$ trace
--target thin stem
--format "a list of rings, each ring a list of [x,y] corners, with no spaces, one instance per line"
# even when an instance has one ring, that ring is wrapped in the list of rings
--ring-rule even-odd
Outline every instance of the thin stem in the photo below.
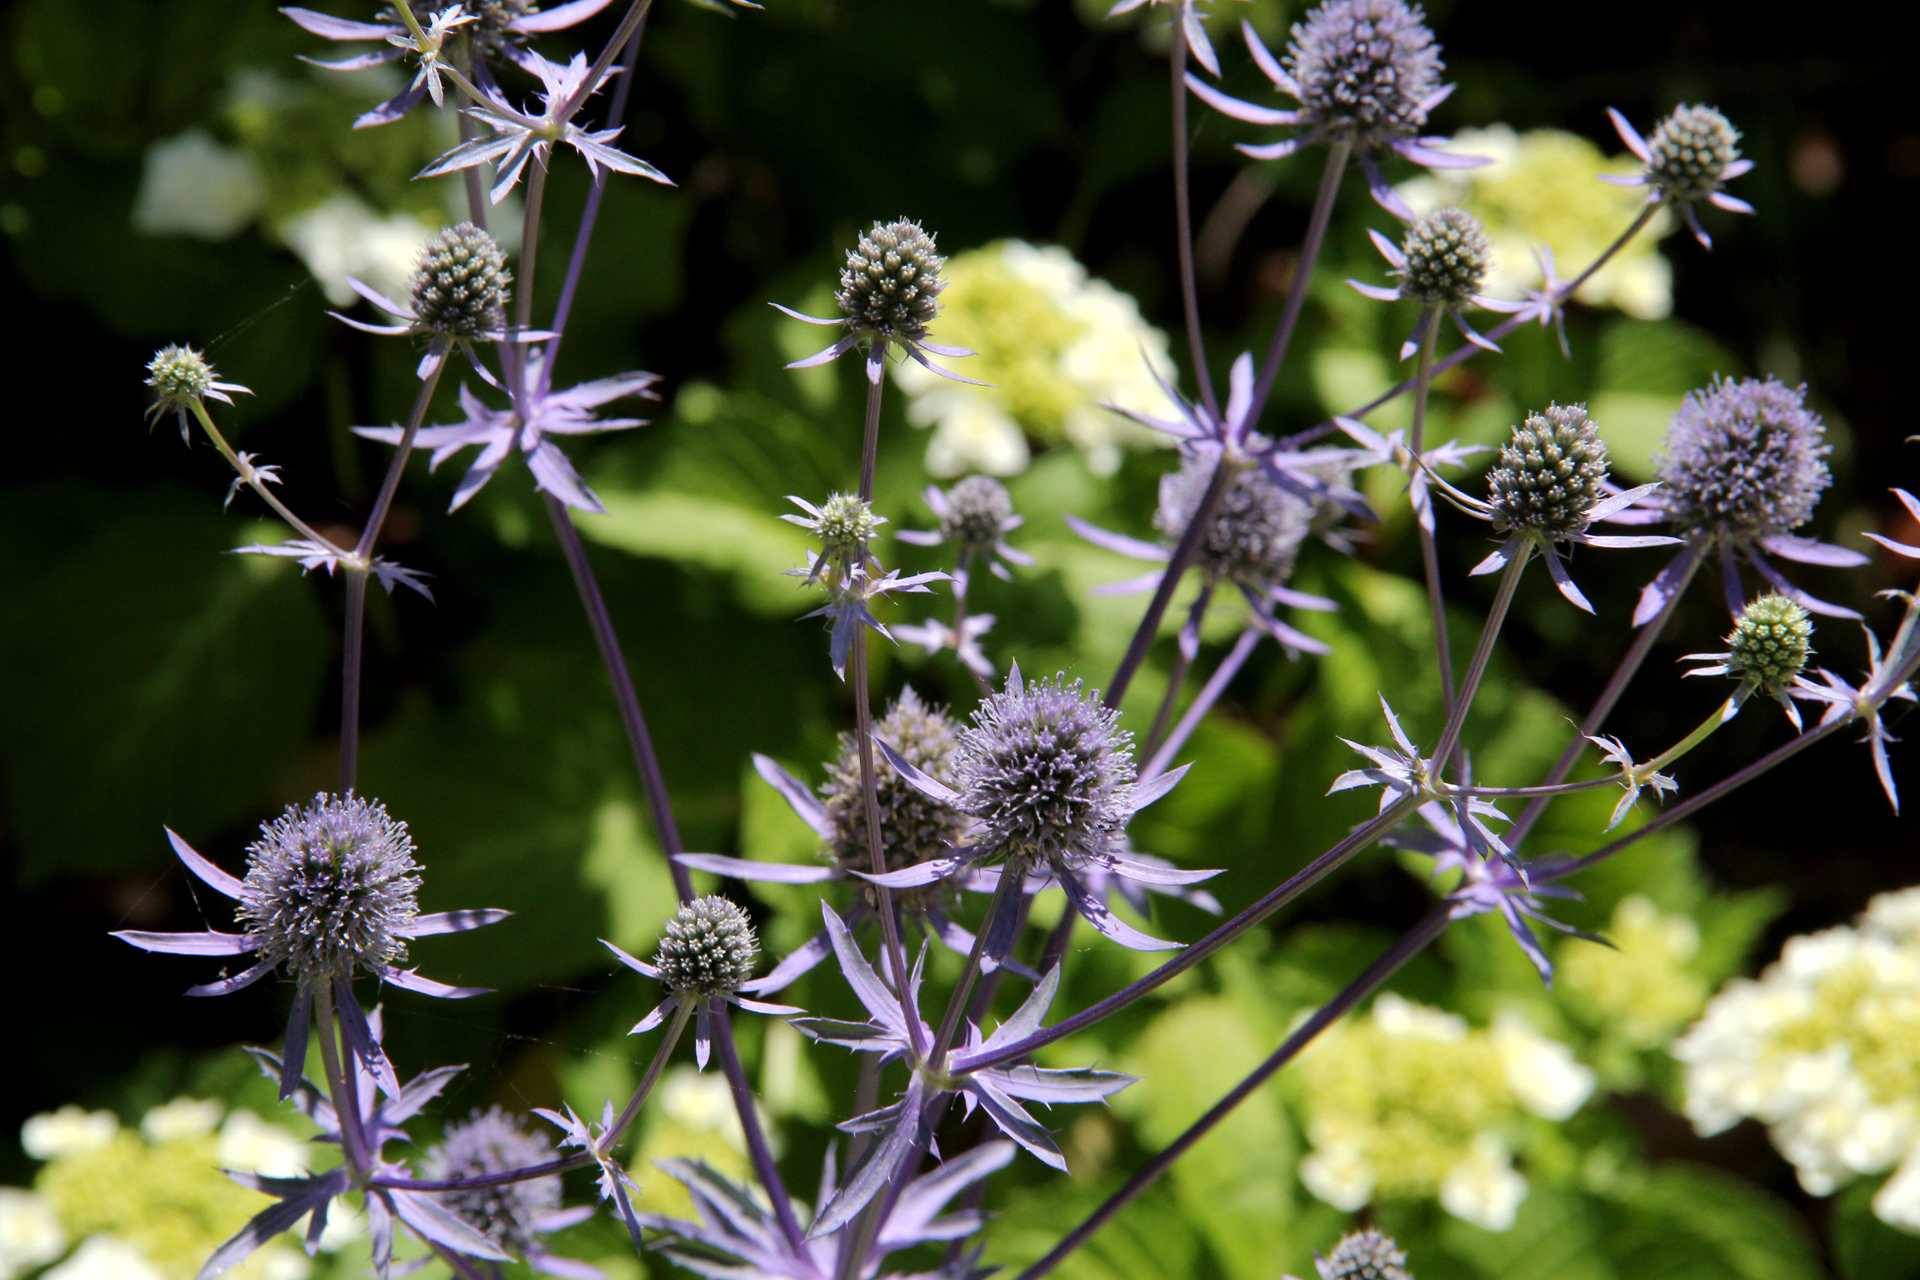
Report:
[[[1079,913],[1069,904],[1063,904],[1062,914],[1060,919],[1049,933],[1040,957],[1037,970],[1043,975],[1062,962],[1080,917]]]
[[[879,378],[869,377],[864,423],[860,481],[858,497],[864,502],[871,502],[874,488],[878,439],[885,374]],[[868,362],[884,364],[889,340],[882,335],[872,338],[873,350]]]
[[[954,640],[956,658],[972,678],[983,696],[990,696],[993,691],[990,683],[981,673],[965,662],[962,654],[965,642],[964,629],[968,614],[968,595],[972,582],[972,566],[976,551],[970,543],[962,547],[953,577],[956,586],[953,594],[954,606],[951,626]]]
[[[339,791],[343,794],[353,789],[357,780],[357,761],[364,647],[364,620],[369,573],[363,569],[350,567],[345,569],[339,770]]]
[[[576,527],[565,504],[550,494],[542,492],[615,695],[616,703],[680,901],[691,901],[695,895],[688,870],[677,859],[684,850],[659,763],[636,692],[608,610]]]
[[[626,1107],[600,1140],[599,1149],[601,1156],[610,1154],[625,1131],[633,1122],[650,1093],[675,1047],[693,1011],[692,1003],[684,999],[677,1002],[664,1038],[656,1050],[635,1092]]]
[[[1207,360],[1200,323],[1194,262],[1191,207],[1186,75],[1187,45],[1183,26],[1177,14],[1172,22],[1169,61],[1172,108],[1172,131],[1177,252],[1181,291],[1189,348],[1202,403],[1216,421],[1221,415]]]
[[[297,516],[268,489],[257,468],[241,458],[232,448],[212,420],[200,399],[195,398],[188,403],[190,408],[210,440],[239,477],[286,523],[304,538],[343,556],[352,554],[346,549],[339,547]]]
[[[1258,421],[1282,366],[1303,307],[1319,252],[1322,247],[1343,175],[1351,155],[1351,144],[1335,143],[1330,146],[1304,241],[1281,317],[1255,387],[1247,419],[1249,423]]]
[[[370,558],[391,508],[408,459],[433,397],[446,362],[444,357],[433,363],[416,396],[400,441],[390,462],[371,512],[354,549],[354,557],[364,562]]]
[[[1526,539],[1508,560],[1467,673],[1432,758],[1436,778],[1447,769],[1464,726],[1464,722],[1491,657],[1493,648],[1525,568],[1535,548],[1532,539]],[[1549,547],[1545,554],[1555,554]]]
[[[313,1013],[329,1095],[341,1130],[342,1146],[347,1164],[357,1177],[372,1168],[356,1099],[347,1079],[336,1035],[336,1018],[330,980],[323,978],[316,983],[313,992]]]
[[[646,18],[650,9],[651,0],[635,0],[611,38],[595,60],[575,94],[565,103],[559,115],[561,119],[570,119],[579,106],[597,87],[621,49],[629,42]]]
[[[1485,787],[1468,785],[1442,786],[1435,788],[1443,798],[1468,797],[1505,798],[1553,797],[1600,789],[1617,784],[1617,777],[1602,777],[1581,782],[1515,787]]]
[[[884,1192],[868,1203],[857,1220],[851,1237],[844,1245],[838,1260],[837,1280],[860,1280],[881,1226],[889,1220],[902,1194],[917,1172],[925,1151],[924,1138],[916,1136],[898,1162]]]
[[[1188,652],[1184,630],[1168,675],[1167,686],[1140,752],[1142,756],[1151,756],[1158,748],[1179,695],[1190,671],[1192,660]],[[1210,603],[1213,585],[1206,581],[1190,610],[1188,626],[1193,629],[1194,644],[1197,649],[1199,626]]]
[[[937,1074],[944,1066],[946,1056],[960,1025],[980,969],[990,929],[1002,906],[1010,884],[1016,881],[1024,882],[1024,876],[1017,876],[1004,872],[998,878],[982,923],[962,973],[953,989],[929,1058],[930,1069]]]
[[[1637,767],[1635,772],[1650,774],[1669,766],[1703,742],[1736,714],[1739,706],[1752,691],[1753,685],[1744,686],[1715,710],[1688,735],[1665,752]]]
[[[851,1115],[865,1115],[877,1109],[881,1065],[876,1055],[861,1054],[857,1075],[854,1105]],[[872,1137],[871,1133],[863,1132],[850,1136],[848,1151],[848,1169],[857,1165]]]
[[[489,232],[489,202],[487,198],[487,185],[483,180],[484,164],[468,165],[461,171],[467,200],[470,222],[483,232]],[[468,87],[464,82],[464,73],[470,71],[474,43],[468,28],[461,28],[456,53],[457,64],[463,75],[463,81],[456,84],[458,99],[468,106],[478,105],[478,99],[468,92]],[[477,132],[475,121],[457,105],[452,112],[462,145],[472,142]]]
[[[795,1253],[803,1257],[808,1256],[805,1235],[798,1223],[759,1122],[751,1089],[740,1063],[725,1002],[716,997],[712,1002],[709,1015],[715,1045],[738,1112],[756,1176],[769,1198],[782,1231]]]
[[[1435,638],[1444,714],[1451,718],[1454,709],[1455,695],[1450,645],[1434,528],[1428,526],[1435,508],[1430,497],[1428,503],[1429,520],[1416,519],[1423,569]],[[1418,466],[1424,450],[1424,432],[1439,323],[1438,308],[1430,308],[1425,312],[1415,382],[1412,423],[1409,434],[1409,449]]]
[[[1118,708],[1133,677],[1144,660],[1185,570],[1191,565],[1242,467],[1223,452],[1216,464],[1208,486],[1175,547],[1144,615],[1139,623],[1112,681],[1103,698],[1103,704],[1109,708]]]
[[[1151,973],[1086,1009],[1021,1040],[985,1053],[955,1058],[952,1070],[956,1073],[972,1072],[1016,1061],[1043,1046],[1065,1038],[1099,1022],[1135,1002],[1231,943],[1400,823],[1422,803],[1421,795],[1404,795],[1278,887]]]
[[[1364,972],[1298,1028],[1263,1063],[1169,1145],[1140,1168],[1130,1179],[1038,1262],[1021,1272],[1017,1280],[1037,1280],[1051,1271],[1135,1198],[1336,1020],[1384,984],[1400,968],[1443,932],[1449,922],[1449,910],[1444,904],[1427,915]]]
[[[1153,753],[1139,774],[1142,779],[1150,779],[1165,772],[1175,754],[1181,749],[1204,718],[1210,711],[1257,646],[1264,633],[1257,627],[1249,626],[1236,641],[1233,647],[1215,670],[1170,736]]]
[[[377,1176],[369,1180],[369,1185],[388,1189],[427,1192],[445,1192],[488,1188],[560,1174],[595,1163],[592,1154],[584,1152],[525,1167],[469,1177],[438,1180],[421,1180],[402,1177]]]

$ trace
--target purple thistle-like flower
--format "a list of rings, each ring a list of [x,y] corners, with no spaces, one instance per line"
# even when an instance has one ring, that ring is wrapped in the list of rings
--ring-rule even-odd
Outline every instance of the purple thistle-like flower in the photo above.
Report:
[[[169,829],[168,837],[181,861],[202,881],[239,904],[236,914],[246,932],[165,933],[123,930],[112,935],[147,951],[210,956],[257,955],[256,962],[240,974],[188,989],[188,996],[222,996],[249,986],[284,965],[298,983],[288,1025],[282,1097],[291,1096],[304,1056],[315,994],[330,987],[350,1044],[392,1097],[399,1087],[351,987],[357,969],[403,989],[448,999],[482,995],[485,989],[450,987],[403,968],[408,940],[428,935],[469,930],[504,919],[509,913],[495,908],[420,915],[416,899],[420,869],[406,825],[391,818],[384,806],[349,793],[342,798],[322,793],[306,808],[290,806],[248,850],[248,869],[244,881],[220,870]]]
[[[1639,175],[1601,175],[1602,180],[1618,186],[1648,186],[1650,203],[1671,202],[1679,207],[1686,222],[1703,248],[1712,249],[1711,238],[1698,221],[1693,204],[1701,199],[1730,212],[1753,214],[1753,206],[1727,194],[1721,188],[1727,182],[1752,170],[1753,161],[1738,156],[1739,133],[1718,110],[1702,105],[1680,105],[1658,125],[1651,141],[1644,139],[1622,113],[1609,107],[1609,116],[1624,144],[1646,166]]]
[[[1413,222],[1413,212],[1388,184],[1376,164],[1376,153],[1384,148],[1427,168],[1471,168],[1489,163],[1484,157],[1454,155],[1437,149],[1448,139],[1418,136],[1432,110],[1453,91],[1439,82],[1444,65],[1422,10],[1398,0],[1326,0],[1293,27],[1284,65],[1272,54],[1249,23],[1242,22],[1243,35],[1253,59],[1275,88],[1299,102],[1296,110],[1276,110],[1230,97],[1189,74],[1187,87],[1222,114],[1251,124],[1296,126],[1294,137],[1270,144],[1239,146],[1242,152],[1259,159],[1278,159],[1316,142],[1352,146],[1376,201],[1403,221]]]
[[[972,560],[983,553],[988,558],[990,571],[1005,581],[1012,581],[1008,564],[1027,567],[1035,563],[1032,556],[1009,545],[1004,536],[1022,526],[1025,518],[1014,513],[1011,496],[1001,482],[991,476],[977,475],[964,478],[947,491],[929,485],[922,497],[939,522],[937,531],[902,530],[894,536],[913,545],[932,546],[951,541],[960,548],[960,563],[953,576],[963,592]]]
[[[396,61],[411,54],[422,59],[421,71],[405,89],[355,120],[355,129],[396,122],[432,93],[439,104],[438,48],[428,28],[430,58],[423,55],[413,31],[390,5],[376,23],[344,19],[302,8],[286,7],[279,10],[308,32],[336,42],[365,42],[383,46],[375,51],[333,62],[301,59],[327,70],[358,71]],[[518,63],[530,56],[523,46],[527,38],[572,27],[605,9],[611,0],[574,0],[542,10],[528,0],[469,0],[470,15],[460,28],[481,56],[473,61],[472,72],[478,88],[494,86],[486,62],[503,57]]]
[[[1377,1229],[1369,1228],[1344,1235],[1327,1257],[1315,1256],[1315,1266],[1320,1280],[1413,1280],[1413,1275],[1404,1267],[1408,1257],[1392,1237]]]
[[[1491,262],[1491,247],[1477,219],[1461,209],[1444,207],[1412,223],[1398,247],[1377,231],[1369,231],[1370,238],[1391,267],[1390,274],[1400,279],[1397,288],[1374,286],[1350,278],[1346,283],[1366,296],[1381,301],[1409,299],[1423,307],[1422,319],[1401,346],[1401,359],[1409,358],[1420,348],[1429,328],[1442,314],[1450,317],[1462,335],[1476,346],[1498,353],[1499,348],[1465,322],[1463,311],[1468,305],[1505,313],[1521,311],[1527,304],[1501,301],[1483,296],[1478,291]]]
[[[464,1223],[507,1252],[523,1256],[532,1270],[569,1280],[604,1280],[604,1273],[589,1264],[548,1253],[540,1237],[591,1218],[592,1206],[561,1209],[562,1185],[557,1174],[505,1183],[436,1193],[442,1204]],[[548,1163],[555,1158],[554,1145],[543,1135],[526,1131],[518,1120],[496,1105],[483,1112],[475,1109],[467,1120],[449,1126],[441,1143],[429,1148],[424,1159],[423,1178],[433,1181],[453,1180],[502,1173]]]
[[[458,510],[482,489],[516,448],[525,460],[538,488],[579,510],[600,514],[605,508],[552,438],[623,430],[648,424],[646,418],[597,419],[594,411],[616,400],[631,396],[655,398],[656,374],[635,371],[587,382],[559,392],[548,391],[547,348],[529,350],[526,391],[513,408],[492,409],[464,385],[458,398],[466,419],[458,424],[421,428],[414,443],[433,451],[430,466],[435,469],[456,453],[475,446],[480,450],[456,489],[449,510]],[[356,435],[397,445],[404,436],[403,427],[355,427]]]
[[[871,550],[872,533],[885,519],[874,514],[869,503],[850,495],[834,494],[821,507],[791,495],[790,500],[807,512],[806,516],[785,515],[781,518],[805,528],[821,540],[823,554],[807,550],[807,564],[784,572],[826,589],[829,603],[802,616],[830,618],[830,663],[842,680],[853,643],[864,626],[893,641],[893,634],[871,613],[869,602],[899,592],[928,593],[932,582],[947,580],[949,575],[939,570],[902,577],[898,570],[886,571]]]

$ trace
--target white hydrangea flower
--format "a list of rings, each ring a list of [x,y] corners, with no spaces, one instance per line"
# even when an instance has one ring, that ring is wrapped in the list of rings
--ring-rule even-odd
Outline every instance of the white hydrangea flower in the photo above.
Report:
[[[30,1191],[9,1187],[0,1187],[0,1280],[12,1280],[15,1276],[58,1258],[67,1246],[67,1236],[52,1207],[45,1198]]]
[[[212,1133],[219,1124],[226,1108],[219,1101],[182,1097],[148,1111],[141,1119],[140,1131],[149,1143],[158,1143],[200,1137]]]
[[[217,1146],[218,1160],[223,1168],[275,1177],[292,1177],[307,1173],[307,1146],[288,1132],[275,1126],[249,1111],[235,1109],[221,1127]]]
[[[1535,1114],[1557,1122],[1571,1116],[1591,1095],[1598,1080],[1595,1071],[1577,1062],[1568,1046],[1539,1034],[1518,1012],[1506,1011],[1497,1016],[1491,1031],[1506,1071],[1507,1080],[1520,1104]]]
[[[346,282],[349,275],[388,297],[406,297],[410,278],[423,247],[436,230],[408,212],[382,216],[355,196],[343,192],[286,220],[279,228],[280,238],[301,258],[333,306],[346,307],[359,297]]]
[[[140,233],[152,236],[179,235],[211,241],[226,240],[239,233],[257,217],[264,203],[264,187],[257,167],[247,153],[224,146],[198,125],[178,135],[153,142],[144,154],[142,179],[132,209],[132,226]]]
[[[83,1242],[70,1258],[44,1273],[40,1280],[166,1280],[162,1273],[152,1266],[138,1248],[126,1242],[107,1235],[93,1235]]]
[[[1333,1144],[1317,1148],[1298,1163],[1298,1174],[1309,1192],[1321,1200],[1345,1212],[1356,1212],[1371,1200],[1376,1182],[1376,1176],[1362,1149],[1356,1144]]]
[[[37,1160],[48,1161],[101,1148],[110,1143],[120,1128],[118,1120],[111,1112],[88,1112],[79,1106],[71,1104],[51,1113],[43,1113],[30,1117],[21,1128],[21,1144],[27,1154]]]
[[[1495,1133],[1483,1132],[1474,1139],[1468,1155],[1448,1172],[1439,1189],[1439,1198],[1443,1207],[1455,1216],[1489,1231],[1502,1232],[1511,1228],[1529,1189],[1526,1179],[1514,1170],[1507,1144]]]
[[[683,1065],[668,1073],[659,1085],[659,1105],[664,1115],[687,1129],[697,1132],[717,1132],[735,1151],[746,1151],[745,1138],[728,1084],[724,1079],[707,1075]]]

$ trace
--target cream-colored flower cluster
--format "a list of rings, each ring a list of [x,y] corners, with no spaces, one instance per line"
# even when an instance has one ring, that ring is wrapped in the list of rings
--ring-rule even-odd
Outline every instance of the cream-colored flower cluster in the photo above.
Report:
[[[1575,1010],[1594,1026],[1617,1034],[1633,1049],[1662,1048],[1705,1004],[1707,993],[1704,981],[1688,968],[1700,946],[1699,928],[1689,916],[1662,914],[1651,900],[1635,893],[1620,901],[1607,932],[1612,948],[1575,941],[1561,948],[1558,957],[1559,989]]]
[[[262,1194],[237,1186],[222,1169],[289,1177],[306,1172],[310,1156],[305,1142],[247,1110],[232,1110],[216,1101],[181,1098],[146,1112],[136,1132],[122,1128],[116,1115],[70,1106],[31,1117],[22,1127],[21,1144],[28,1155],[45,1163],[32,1190],[0,1187],[0,1280],[8,1280],[56,1260],[41,1280],[185,1280],[197,1274],[208,1255],[270,1201]],[[306,1280],[312,1265],[297,1249],[279,1243],[261,1250],[228,1274],[243,1280]],[[336,1205],[320,1247],[338,1249],[361,1232],[361,1220],[344,1205]]]
[[[1748,1117],[1762,1121],[1810,1194],[1827,1195],[1862,1175],[1897,1170],[1872,1200],[1875,1214],[1893,1226],[1920,1233],[1920,887],[1875,897],[1854,925],[1795,937],[1757,980],[1734,980],[1713,998],[1700,1021],[1675,1043],[1672,1052],[1685,1065],[1686,1113],[1701,1134],[1717,1133]]]
[[[1378,1198],[1436,1196],[1451,1214],[1489,1230],[1508,1230],[1528,1190],[1526,1178],[1513,1167],[1511,1140],[1525,1113],[1559,1121],[1573,1114],[1591,1095],[1596,1075],[1576,1061],[1568,1047],[1540,1034],[1517,1013],[1504,1013],[1488,1028],[1474,1029],[1454,1014],[1413,1003],[1389,993],[1376,999],[1370,1018],[1335,1024],[1300,1059],[1307,1134],[1313,1148],[1298,1168],[1309,1192],[1340,1209],[1354,1211]]]
[[[941,312],[930,329],[936,342],[968,348],[977,353],[950,366],[989,387],[975,387],[943,379],[908,361],[895,366],[895,377],[910,399],[908,416],[917,425],[935,428],[925,457],[929,471],[941,477],[975,472],[1006,476],[1023,471],[1030,461],[1029,440],[1075,445],[1095,475],[1112,474],[1125,449],[1168,446],[1172,440],[1108,408],[1115,405],[1167,419],[1177,410],[1153,375],[1155,370],[1170,386],[1175,375],[1165,334],[1145,322],[1134,299],[1091,275],[1065,249],[1008,239],[951,258],[946,268]]]
[[[1490,297],[1517,300],[1543,282],[1535,246],[1550,248],[1557,273],[1567,279],[1593,261],[1641,213],[1646,194],[1640,189],[1614,187],[1597,181],[1601,174],[1630,175],[1642,168],[1632,155],[1608,161],[1594,144],[1574,134],[1547,129],[1518,133],[1504,125],[1458,132],[1453,150],[1492,158],[1492,163],[1476,169],[1436,171],[1397,188],[1415,212],[1423,214],[1447,205],[1460,205],[1479,218],[1493,246],[1493,261],[1482,291]],[[1592,306],[1610,306],[1642,319],[1660,319],[1671,311],[1672,266],[1658,253],[1657,242],[1669,221],[1663,211],[1653,225],[1634,239],[1576,293],[1577,300]]]

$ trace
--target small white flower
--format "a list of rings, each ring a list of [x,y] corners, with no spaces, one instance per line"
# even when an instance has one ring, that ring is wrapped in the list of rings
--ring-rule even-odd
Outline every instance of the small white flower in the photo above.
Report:
[[[1440,1188],[1439,1196],[1442,1206],[1455,1216],[1489,1231],[1504,1232],[1512,1227],[1520,1204],[1528,1193],[1528,1181],[1513,1169],[1507,1145],[1497,1134],[1485,1132],[1475,1138],[1469,1155],[1449,1171]]]
[[[1315,1197],[1345,1212],[1357,1211],[1371,1200],[1377,1176],[1359,1147],[1344,1143],[1316,1148],[1299,1162],[1298,1171],[1302,1183]]]
[[[42,1197],[32,1192],[10,1187],[0,1187],[0,1280],[6,1280],[59,1257],[67,1246],[67,1237],[51,1205]]]
[[[137,1247],[108,1235],[96,1235],[88,1238],[70,1258],[45,1273],[41,1280],[165,1280],[164,1276],[150,1264]]]
[[[1520,1014],[1509,1010],[1499,1014],[1492,1027],[1494,1042],[1504,1064],[1509,1084],[1522,1106],[1545,1119],[1559,1121],[1571,1116],[1591,1095],[1598,1079],[1595,1071],[1577,1062],[1568,1046],[1539,1034]]]
[[[273,1177],[291,1177],[307,1173],[306,1146],[291,1134],[271,1124],[248,1110],[235,1110],[221,1127],[218,1145],[218,1160],[223,1168]]]
[[[118,1119],[110,1112],[88,1112],[75,1105],[69,1105],[51,1113],[42,1113],[29,1118],[21,1128],[21,1144],[27,1154],[37,1160],[47,1161],[98,1149],[112,1141],[119,1128]]]
[[[259,214],[264,202],[263,182],[253,160],[243,152],[222,146],[209,132],[197,126],[178,135],[151,143],[144,155],[142,177],[132,211],[133,229],[148,236],[180,235],[210,241],[224,241],[239,233]]]
[[[143,1135],[151,1144],[200,1137],[213,1132],[225,1111],[224,1105],[217,1101],[182,1097],[148,1111],[143,1117],[140,1126]]]
[[[288,219],[278,230],[283,241],[302,259],[333,307],[346,307],[359,297],[347,282],[349,275],[385,295],[405,297],[416,261],[435,230],[408,212],[382,216],[353,195],[342,192]]]
[[[1378,997],[1373,1007],[1372,1018],[1377,1029],[1390,1036],[1434,1041],[1442,1043],[1457,1043],[1466,1039],[1470,1030],[1466,1021],[1458,1016],[1438,1009],[1415,1004],[1389,991]]]

